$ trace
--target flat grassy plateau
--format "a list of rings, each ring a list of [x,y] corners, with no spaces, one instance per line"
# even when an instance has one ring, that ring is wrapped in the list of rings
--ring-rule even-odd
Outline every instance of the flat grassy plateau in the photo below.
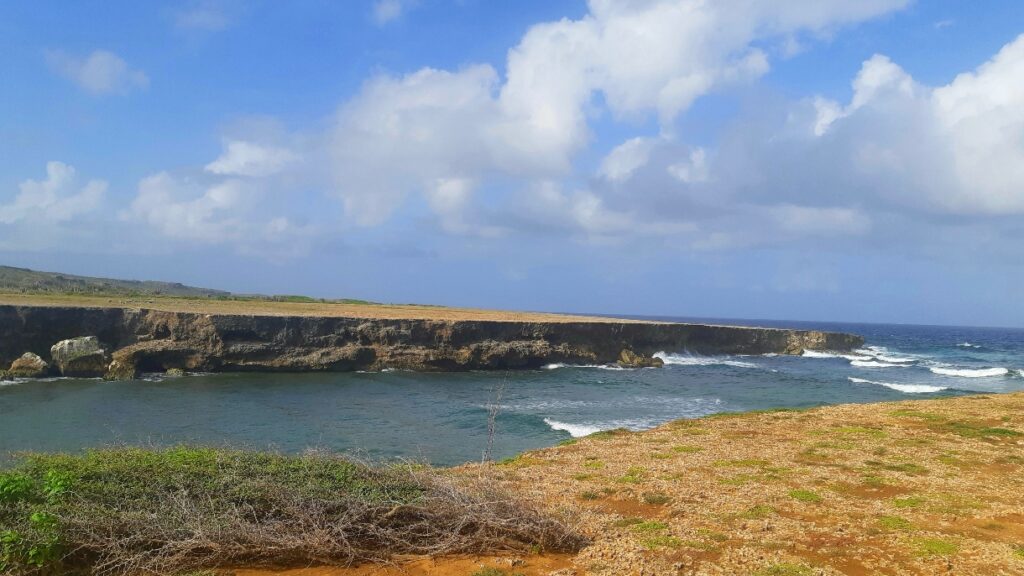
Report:
[[[97,295],[0,293],[0,305],[146,309],[203,314],[279,316],[340,317],[401,320],[472,321],[542,322],[547,323],[570,322],[604,322],[627,323],[636,321],[604,317],[534,312],[523,312],[408,304],[382,304],[354,301],[323,301],[302,297],[256,298],[233,297],[217,298],[201,297]]]

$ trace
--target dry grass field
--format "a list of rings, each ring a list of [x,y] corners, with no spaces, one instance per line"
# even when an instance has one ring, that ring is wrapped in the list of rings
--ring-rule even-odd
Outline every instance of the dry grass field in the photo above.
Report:
[[[552,508],[571,511],[593,543],[573,560],[574,574],[601,575],[749,574],[766,575],[964,574],[969,575],[1024,574],[1024,393],[937,400],[825,407],[806,411],[778,411],[678,421],[643,433],[599,433],[564,446],[528,453],[489,469],[467,467],[464,474],[494,474],[497,481]]]
[[[492,310],[421,305],[374,304],[369,303],[293,302],[258,299],[232,299],[186,298],[162,296],[106,296],[39,294],[0,294],[0,305],[51,306],[143,308],[174,312],[186,312],[206,314],[278,316],[346,317],[376,319],[463,321],[564,322],[630,322],[634,321],[588,316],[546,313]]]
[[[577,555],[420,559],[400,565],[305,569],[283,571],[239,570],[236,576],[606,576],[737,575],[766,576],[859,575],[1024,575],[1024,393],[864,405],[842,405],[803,411],[773,411],[677,421],[647,432],[603,432],[553,448],[527,453],[495,465],[472,465],[453,470],[457,474],[487,479],[578,521],[578,527],[592,542]]]

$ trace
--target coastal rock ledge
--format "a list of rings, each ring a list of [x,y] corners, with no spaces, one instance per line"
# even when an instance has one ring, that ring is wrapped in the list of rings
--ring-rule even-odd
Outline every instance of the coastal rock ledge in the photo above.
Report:
[[[55,342],[95,335],[97,341],[88,343],[94,359],[110,351],[107,377],[125,379],[141,372],[164,372],[171,369],[212,372],[243,371],[341,371],[395,369],[442,371],[535,369],[551,363],[584,364],[612,364],[624,359],[639,365],[659,351],[705,354],[798,354],[805,349],[846,351],[863,345],[863,338],[849,334],[815,331],[672,323],[617,321],[515,321],[380,319],[339,317],[209,314],[144,309],[0,305],[0,365],[6,365],[27,350],[43,356]]]

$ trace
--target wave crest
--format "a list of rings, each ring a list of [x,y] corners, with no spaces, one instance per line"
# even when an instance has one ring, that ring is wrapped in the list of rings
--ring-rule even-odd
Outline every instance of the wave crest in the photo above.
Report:
[[[664,352],[658,352],[652,356],[660,359],[667,365],[696,366],[709,366],[722,365],[743,368],[760,368],[757,364],[749,362],[728,359],[728,358],[712,356],[702,356],[686,354],[671,354]]]
[[[599,425],[583,424],[571,424],[558,421],[548,418],[544,418],[544,422],[551,428],[556,431],[564,431],[569,433],[572,437],[577,438],[583,437],[607,429]]]
[[[910,394],[927,393],[933,393],[948,389],[946,386],[939,386],[920,384],[903,384],[882,382],[852,377],[848,377],[848,380],[854,383],[872,384],[886,387],[901,392]]]
[[[998,367],[978,369],[954,368],[950,367],[931,367],[930,371],[935,374],[939,375],[955,377],[972,378],[978,378],[1004,376],[1010,373],[1007,368]]]
[[[851,361],[851,366],[862,368],[882,368],[899,367],[904,368],[909,366],[909,364],[903,363],[884,362],[873,359],[861,360],[860,359]]]

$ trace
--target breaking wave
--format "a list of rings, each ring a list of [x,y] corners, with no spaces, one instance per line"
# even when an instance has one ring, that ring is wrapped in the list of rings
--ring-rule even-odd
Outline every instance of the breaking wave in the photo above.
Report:
[[[615,426],[591,424],[573,424],[561,422],[544,417],[544,422],[552,429],[556,431],[564,431],[569,433],[572,437],[577,438],[583,437],[604,430],[615,428]]]
[[[801,355],[802,357],[820,359],[830,359],[839,358],[849,360],[857,360],[865,358],[863,355],[854,355],[823,351],[804,350]]]
[[[1005,368],[999,367],[980,369],[949,368],[945,367],[931,367],[930,370],[933,373],[938,375],[968,378],[979,378],[1003,376],[1009,374],[1009,370]]]
[[[910,364],[904,363],[883,362],[873,359],[865,359],[863,360],[860,359],[851,361],[851,366],[862,368],[879,368],[902,367],[908,367]]]
[[[939,386],[919,384],[903,384],[882,382],[852,377],[848,377],[848,380],[854,383],[870,384],[882,386],[901,392],[910,394],[927,393],[933,393],[948,389],[946,386]]]
[[[547,370],[553,370],[565,368],[588,369],[615,370],[630,370],[633,368],[626,368],[612,364],[602,365],[585,365],[561,363],[552,363],[543,366],[542,369]]]
[[[702,356],[686,354],[671,354],[664,352],[658,352],[653,356],[660,359],[667,365],[696,366],[709,366],[722,365],[743,368],[758,368],[761,367],[754,363],[713,356]]]

